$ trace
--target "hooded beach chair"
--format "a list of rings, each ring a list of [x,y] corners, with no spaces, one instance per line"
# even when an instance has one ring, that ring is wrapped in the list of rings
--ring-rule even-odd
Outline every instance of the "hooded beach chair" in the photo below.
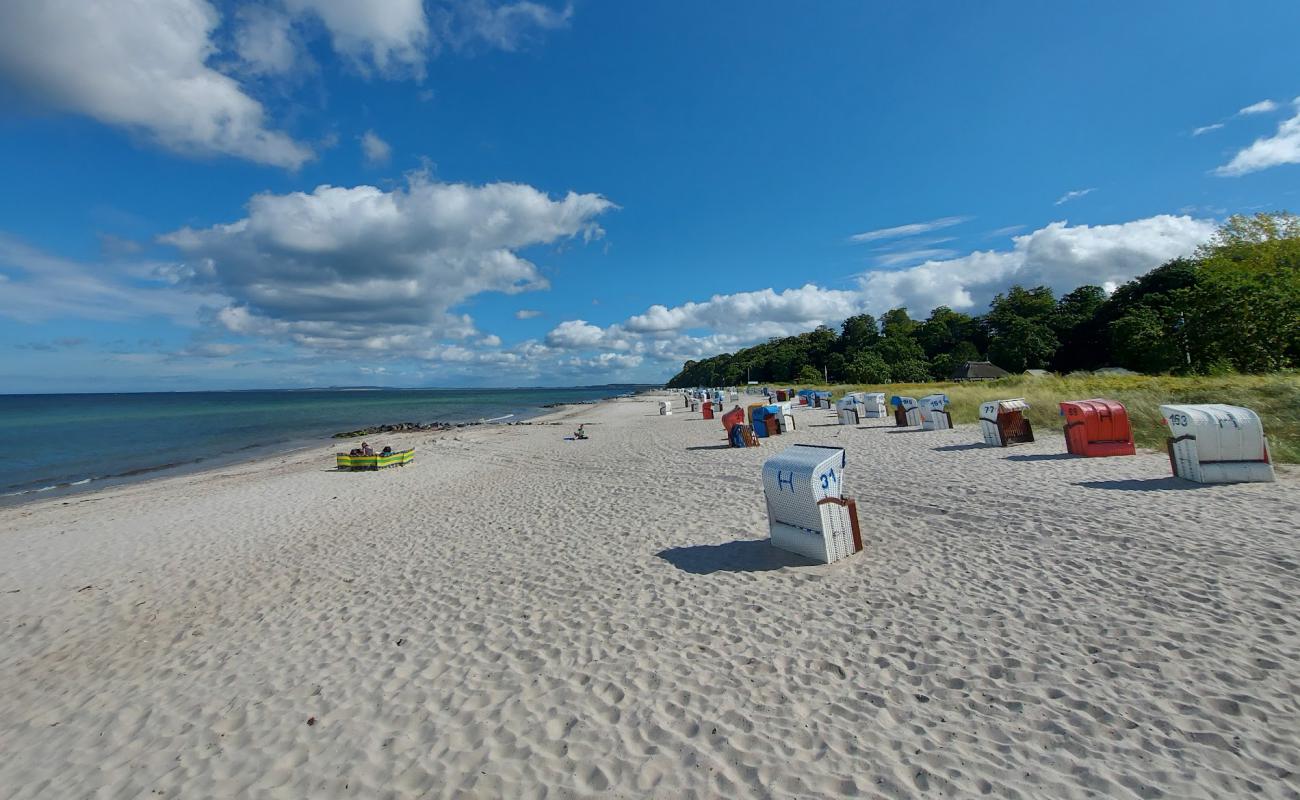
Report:
[[[864,549],[855,502],[843,496],[842,488],[846,458],[843,448],[796,444],[766,461],[763,466],[763,480],[771,541],[774,546],[823,563],[829,563],[849,556]]]
[[[1218,404],[1200,405],[1161,405],[1161,412],[1170,434],[1166,444],[1174,476],[1200,483],[1271,482],[1276,480],[1268,446],[1258,414],[1247,408]]]
[[[1024,412],[1031,406],[1022,398],[990,401],[981,404],[979,416],[983,438],[986,444],[1004,447],[1012,444],[1033,442],[1034,438],[1030,421],[1024,417]]]

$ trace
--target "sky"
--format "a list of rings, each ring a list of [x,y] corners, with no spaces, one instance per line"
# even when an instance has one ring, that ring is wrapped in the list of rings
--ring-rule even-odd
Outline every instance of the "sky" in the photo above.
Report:
[[[941,304],[976,315],[1011,284],[1113,287],[1205,242],[1226,216],[1300,207],[1300,4],[1292,2],[830,2],[801,7],[774,0],[705,3],[490,0],[118,0],[13,0],[0,5],[0,382],[0,393],[288,388],[337,385],[513,386],[665,381],[687,361],[900,305],[919,318]]]

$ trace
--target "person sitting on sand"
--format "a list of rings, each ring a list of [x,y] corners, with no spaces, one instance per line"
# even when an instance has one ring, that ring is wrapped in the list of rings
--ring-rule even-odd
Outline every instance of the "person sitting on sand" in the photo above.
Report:
[[[380,456],[387,456],[392,454],[392,450],[391,446],[384,446],[381,452]]]
[[[580,424],[574,435],[575,439],[584,440],[588,438],[587,434],[585,432],[584,428],[584,424]]]
[[[361,454],[365,456],[369,456],[374,455],[373,451],[369,444],[364,441],[361,446]]]

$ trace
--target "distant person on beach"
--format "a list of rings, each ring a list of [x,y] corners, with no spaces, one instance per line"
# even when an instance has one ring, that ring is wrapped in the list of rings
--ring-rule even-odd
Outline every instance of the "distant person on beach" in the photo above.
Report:
[[[385,446],[381,452],[381,456],[386,456],[391,455],[392,451],[391,446]]]
[[[588,437],[584,429],[584,424],[580,424],[577,430],[574,435],[576,439],[587,439]]]
[[[374,455],[373,451],[369,444],[364,441],[361,446],[361,454],[365,456],[369,456]]]

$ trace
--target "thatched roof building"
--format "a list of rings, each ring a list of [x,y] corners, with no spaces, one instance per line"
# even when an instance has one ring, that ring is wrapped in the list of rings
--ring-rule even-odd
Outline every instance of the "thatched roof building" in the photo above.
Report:
[[[969,361],[957,366],[952,376],[952,380],[959,381],[979,381],[994,380],[1009,376],[1009,372],[987,361]]]

